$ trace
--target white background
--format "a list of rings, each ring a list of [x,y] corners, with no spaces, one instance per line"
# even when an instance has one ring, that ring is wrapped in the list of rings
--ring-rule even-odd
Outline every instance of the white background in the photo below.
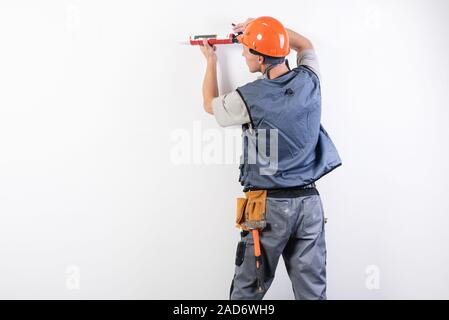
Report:
[[[214,118],[202,111],[201,84],[206,63],[197,48],[178,44],[192,34],[231,32],[230,23],[269,14],[311,39],[321,60],[323,107],[322,122],[339,150],[344,165],[318,182],[327,218],[328,272],[328,299],[449,298],[449,146],[449,1],[412,1],[226,1],[11,1],[1,0],[0,7],[0,298],[48,298],[227,299],[234,268],[234,254],[239,235],[234,226],[235,197],[242,195],[238,179],[238,164],[209,164],[201,157],[205,146],[219,146],[229,129],[218,128]],[[241,55],[241,47],[236,45],[218,48],[221,94],[254,79],[258,75],[249,73]],[[291,287],[281,259],[275,280],[266,298],[293,298]],[[174,163],[175,132],[185,132],[191,140],[192,160],[181,165]]]

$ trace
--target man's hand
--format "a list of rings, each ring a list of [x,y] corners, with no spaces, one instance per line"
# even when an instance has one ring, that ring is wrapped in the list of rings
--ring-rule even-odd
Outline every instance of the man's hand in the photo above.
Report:
[[[215,62],[217,59],[216,52],[215,54],[216,49],[215,45],[213,46],[212,46],[208,43],[207,39],[203,39],[203,43],[204,44],[200,45],[200,49],[204,56],[208,61],[211,60]]]
[[[244,31],[246,27],[254,18],[248,18],[245,22],[239,23],[233,26],[233,31],[237,33],[240,32],[244,32]]]

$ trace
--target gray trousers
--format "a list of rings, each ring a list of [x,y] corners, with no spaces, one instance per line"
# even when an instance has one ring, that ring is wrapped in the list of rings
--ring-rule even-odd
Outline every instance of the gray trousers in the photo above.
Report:
[[[319,194],[295,198],[275,198],[267,197],[266,210],[267,229],[261,232],[260,237],[265,290],[268,290],[275,276],[275,272],[281,253],[292,285],[295,299],[326,299],[326,253],[324,219],[323,208]],[[244,299],[259,300],[264,297],[266,291],[262,293],[256,292],[256,274],[253,238],[251,232],[241,232],[241,239],[238,244],[235,262],[235,272],[230,291],[230,300],[240,300]]]

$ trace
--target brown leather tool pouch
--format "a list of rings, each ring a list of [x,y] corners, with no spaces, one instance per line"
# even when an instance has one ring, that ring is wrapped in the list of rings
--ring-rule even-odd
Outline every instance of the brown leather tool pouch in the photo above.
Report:
[[[257,190],[245,192],[246,198],[237,198],[237,210],[236,227],[240,228],[244,230],[250,230],[257,229],[261,230],[265,228],[266,224],[265,216],[266,206],[266,190]]]

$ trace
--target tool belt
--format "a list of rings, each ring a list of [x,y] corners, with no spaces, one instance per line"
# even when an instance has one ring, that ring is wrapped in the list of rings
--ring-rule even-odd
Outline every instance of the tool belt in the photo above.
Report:
[[[266,221],[265,217],[266,209],[266,204],[267,190],[256,190],[245,192],[245,198],[237,198],[236,225],[236,227],[246,231],[255,230],[253,229],[262,230],[266,227]]]

